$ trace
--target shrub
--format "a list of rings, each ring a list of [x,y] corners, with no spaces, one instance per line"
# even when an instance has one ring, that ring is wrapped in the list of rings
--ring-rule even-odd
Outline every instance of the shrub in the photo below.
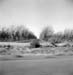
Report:
[[[34,40],[30,43],[30,47],[33,48],[39,48],[41,46],[39,42],[39,40]]]

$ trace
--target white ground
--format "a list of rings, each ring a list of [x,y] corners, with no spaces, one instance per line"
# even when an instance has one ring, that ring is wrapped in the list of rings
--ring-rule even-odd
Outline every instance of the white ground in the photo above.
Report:
[[[23,43],[11,42],[0,42],[0,45],[8,45],[19,46],[30,46],[30,43]]]

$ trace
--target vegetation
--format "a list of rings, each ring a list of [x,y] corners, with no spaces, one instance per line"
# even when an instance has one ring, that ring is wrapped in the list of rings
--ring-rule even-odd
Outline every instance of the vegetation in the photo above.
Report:
[[[38,44],[39,45],[39,42],[37,41],[37,37],[33,34],[33,32],[31,32],[30,30],[28,30],[28,28],[26,28],[25,26],[21,25],[20,26],[16,26],[17,27],[13,26],[9,28],[4,28],[4,27],[0,30],[0,41],[4,42],[3,41],[6,41],[7,42],[7,41],[18,41],[18,42],[24,42],[28,40],[36,39],[36,41],[35,42],[32,42],[33,43],[33,45],[35,45]],[[65,41],[68,41],[68,42],[70,41],[70,42],[73,42],[73,30],[70,29],[65,29],[64,32],[57,32],[57,33],[54,33],[54,31],[52,27],[48,26],[43,29],[41,32],[39,38],[40,40],[49,41],[54,44],[54,43],[60,43]],[[36,41],[37,41],[37,42]]]
[[[73,41],[73,30],[66,29],[64,32],[64,38],[62,38],[68,41]]]
[[[64,32],[60,32],[54,33],[53,29],[50,27],[45,27],[40,34],[40,39],[51,42],[52,43],[60,43],[65,41],[72,42],[73,42],[73,30],[69,29],[71,30],[67,29],[65,29]]]
[[[29,47],[33,48],[37,48],[41,47],[40,43],[38,39],[34,40],[30,43],[31,46]]]
[[[11,28],[2,28],[0,31],[0,41],[2,41],[0,47],[0,55],[14,55],[12,54],[17,55],[15,56],[19,58],[23,57],[22,54],[40,54],[38,53],[43,54],[54,54],[59,56],[63,54],[64,54],[64,55],[69,53],[69,54],[73,55],[73,48],[72,50],[73,45],[71,45],[71,42],[73,42],[73,30],[69,30],[69,29],[64,30],[64,32],[60,32],[54,33],[54,29],[53,31],[52,27],[48,26],[50,27],[45,27],[40,34],[39,39],[37,39],[37,37],[32,33],[34,32],[29,31],[27,28],[22,25],[20,26],[15,26],[17,27],[12,26]],[[2,42],[10,42],[8,41],[13,42],[13,41],[16,42],[25,42],[27,39],[30,43],[29,42],[27,46],[21,43],[20,44],[22,45],[17,44],[19,45],[15,45],[14,43],[14,45],[8,44],[7,46],[7,43],[3,45]]]
[[[23,26],[17,26],[16,28],[12,29],[6,28],[2,28],[0,32],[0,41],[7,41],[5,42],[10,41],[22,41],[27,40],[36,39],[37,37],[30,31],[25,27]]]
[[[40,39],[47,41],[52,37],[54,32],[52,28],[53,27],[47,26],[49,27],[45,27],[40,34]]]

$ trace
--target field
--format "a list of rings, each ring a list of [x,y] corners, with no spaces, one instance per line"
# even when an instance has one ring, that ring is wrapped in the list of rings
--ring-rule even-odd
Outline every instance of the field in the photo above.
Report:
[[[56,56],[61,55],[73,55],[73,47],[46,47],[32,48],[30,47],[30,43],[21,43],[7,42],[0,42],[0,54],[1,56],[6,55],[10,55],[19,56],[32,55],[43,55],[41,54],[46,55],[58,55]]]
[[[23,43],[25,44],[19,43],[6,43],[2,42],[4,43],[0,43],[0,75],[73,75],[73,47],[49,47],[33,48],[28,47],[30,46],[29,43]]]

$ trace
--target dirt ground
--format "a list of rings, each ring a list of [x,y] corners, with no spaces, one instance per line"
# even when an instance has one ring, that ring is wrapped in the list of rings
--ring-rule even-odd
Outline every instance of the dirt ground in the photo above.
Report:
[[[53,58],[41,59],[33,60],[35,59],[27,60],[4,60],[6,61],[2,60],[0,62],[0,75],[73,75],[73,56],[61,56],[59,57]]]

